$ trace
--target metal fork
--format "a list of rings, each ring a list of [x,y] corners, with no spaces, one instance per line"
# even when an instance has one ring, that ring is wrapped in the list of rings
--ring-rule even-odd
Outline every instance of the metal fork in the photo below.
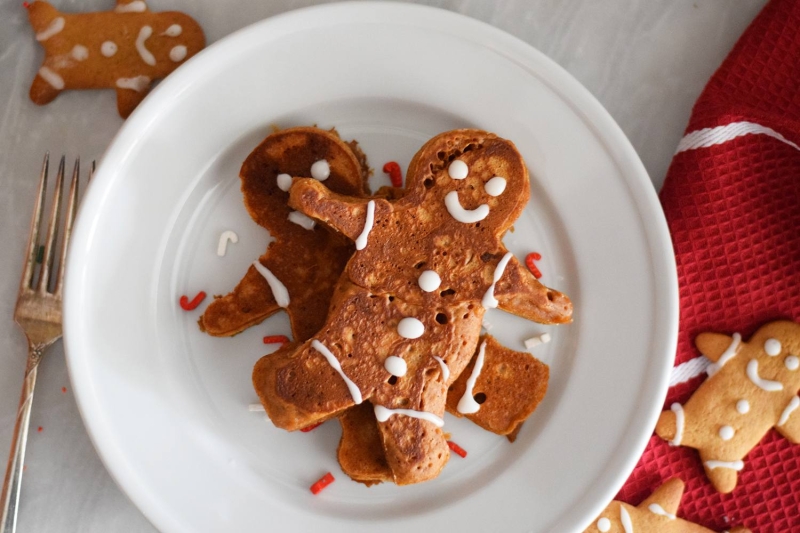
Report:
[[[23,271],[14,314],[15,322],[25,331],[29,347],[24,379],[9,458],[2,491],[2,533],[13,533],[16,529],[18,507],[32,401],[37,374],[38,365],[45,350],[62,336],[62,290],[65,260],[78,200],[79,160],[75,163],[64,220],[61,221],[61,199],[65,169],[65,156],[61,158],[57,174],[54,195],[44,245],[44,253],[40,256],[39,239],[46,192],[49,157],[48,153],[43,161],[38,193],[33,215]],[[63,234],[58,270],[54,278],[52,274],[59,229],[63,222]],[[36,276],[36,264],[40,260],[41,264],[37,281]]]

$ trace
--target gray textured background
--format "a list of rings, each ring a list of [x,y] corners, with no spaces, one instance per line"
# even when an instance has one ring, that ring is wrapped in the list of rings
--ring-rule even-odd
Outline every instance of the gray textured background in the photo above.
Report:
[[[633,142],[656,187],[660,187],[673,152],[687,122],[693,104],[707,80],[765,2],[761,0],[649,0],[563,0],[541,1],[438,0],[417,2],[449,9],[487,22],[526,41],[562,65],[599,99]],[[46,107],[31,104],[26,94],[43,55],[33,38],[21,0],[0,0],[0,242],[4,246],[0,258],[0,469],[5,462],[24,368],[25,339],[11,320],[41,157],[45,150],[89,159],[99,157],[120,125],[112,91],[67,93]],[[43,360],[34,405],[19,525],[19,532],[153,532],[152,526],[116,487],[98,458],[85,431],[71,392],[60,342]],[[210,44],[255,20],[320,2],[300,0],[149,0],[151,10],[183,10],[195,17],[204,28]],[[113,7],[113,0],[52,0],[63,11],[107,10]]]

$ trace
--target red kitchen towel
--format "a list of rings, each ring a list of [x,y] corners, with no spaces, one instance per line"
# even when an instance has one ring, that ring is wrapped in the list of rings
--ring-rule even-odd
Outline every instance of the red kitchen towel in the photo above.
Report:
[[[699,332],[741,333],[745,340],[762,324],[781,318],[800,322],[800,0],[772,0],[748,28],[700,96],[668,172],[660,196],[672,236],[677,262],[680,290],[680,328],[675,367],[665,409],[673,402],[684,403],[705,379],[704,364],[692,342]],[[684,447],[672,447],[654,435],[631,476],[617,498],[637,505],[664,481],[677,475],[687,486],[678,515],[720,532],[742,524],[756,533],[800,532],[800,445],[792,445],[773,430],[746,456],[736,489],[730,495],[719,494],[706,479],[697,451]]]

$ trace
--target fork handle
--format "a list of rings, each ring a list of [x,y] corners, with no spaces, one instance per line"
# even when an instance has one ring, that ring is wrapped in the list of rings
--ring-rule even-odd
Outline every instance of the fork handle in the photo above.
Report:
[[[33,396],[37,375],[39,361],[44,350],[44,347],[30,346],[28,362],[13,434],[13,438],[3,486],[2,497],[2,533],[12,533],[16,532],[17,515],[26,448]]]

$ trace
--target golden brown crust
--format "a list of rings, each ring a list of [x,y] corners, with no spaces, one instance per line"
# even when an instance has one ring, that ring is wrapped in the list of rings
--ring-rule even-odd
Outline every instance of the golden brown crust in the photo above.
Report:
[[[369,486],[386,481],[392,481],[392,472],[387,462],[372,404],[367,401],[359,405],[348,409],[338,418],[342,429],[342,435],[337,452],[338,461],[343,471],[354,480]]]
[[[334,286],[354,249],[353,245],[319,224],[308,230],[290,221],[288,217],[291,210],[287,205],[289,194],[278,187],[276,177],[281,173],[297,176],[308,176],[313,163],[321,159],[328,160],[332,175],[320,186],[352,195],[365,195],[367,191],[363,176],[362,163],[345,143],[335,134],[317,128],[302,127],[281,130],[270,135],[243,162],[240,174],[245,204],[252,218],[275,237],[259,260],[287,287],[291,299],[287,309],[295,340],[306,340],[323,325]],[[214,336],[230,336],[262,321],[280,309],[267,282],[254,266],[250,266],[245,276],[230,294],[214,300],[205,311],[199,321],[201,329]]]

